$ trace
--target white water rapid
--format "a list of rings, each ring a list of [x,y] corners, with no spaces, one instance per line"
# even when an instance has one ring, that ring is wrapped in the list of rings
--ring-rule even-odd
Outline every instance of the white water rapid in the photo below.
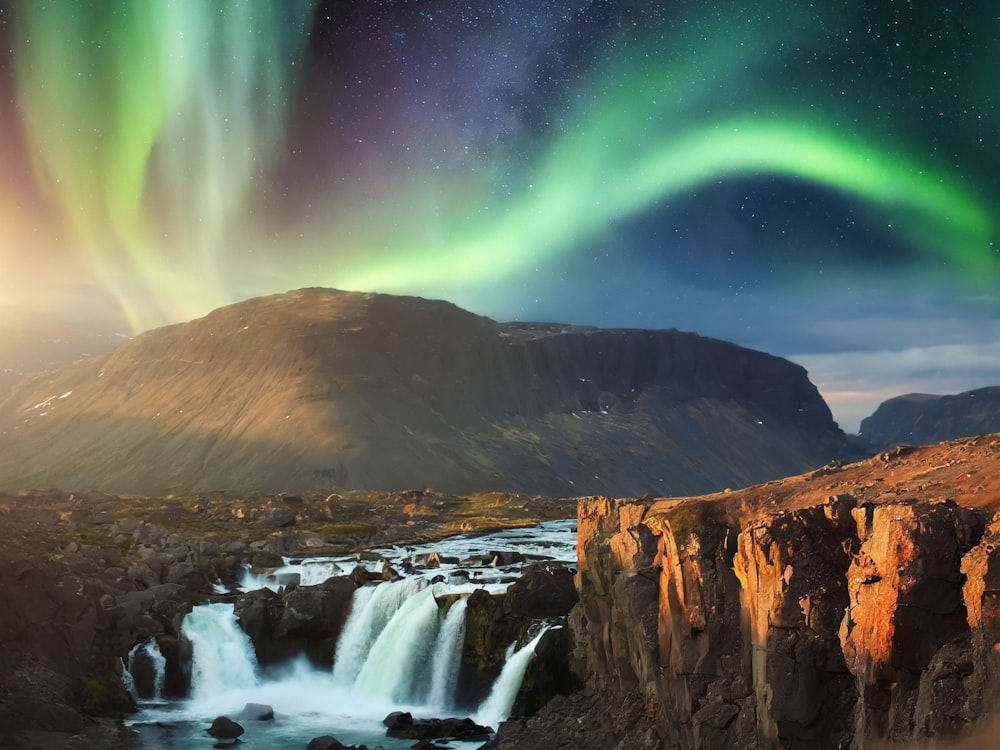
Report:
[[[509,716],[536,646],[547,628],[543,628],[530,642],[510,654],[488,697],[482,703],[475,714],[476,722],[495,728]]]
[[[193,651],[191,686],[191,698],[196,701],[212,701],[236,687],[243,688],[256,685],[256,656],[250,639],[240,628],[233,614],[233,606],[226,604],[209,604],[194,607],[182,623],[181,633],[191,642]]]

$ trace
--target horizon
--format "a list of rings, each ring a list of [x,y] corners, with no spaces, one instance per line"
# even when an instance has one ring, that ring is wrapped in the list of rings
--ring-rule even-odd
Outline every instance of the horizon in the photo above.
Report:
[[[1000,383],[1000,253],[997,224],[1000,111],[989,75],[1000,10],[983,0],[955,9],[847,6],[827,11],[776,0],[733,11],[723,3],[547,2],[384,4],[109,2],[98,8],[74,2],[0,0],[0,94],[13,104],[0,113],[0,297],[11,307],[104,330],[139,331],[189,319],[240,299],[312,285],[440,298],[497,320],[544,320],[605,327],[678,328],[782,356],[804,366],[846,433],[887,398],[914,392],[949,394]]]

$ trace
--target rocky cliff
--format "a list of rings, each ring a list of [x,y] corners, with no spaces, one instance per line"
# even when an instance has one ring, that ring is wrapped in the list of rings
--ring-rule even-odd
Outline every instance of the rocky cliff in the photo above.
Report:
[[[861,421],[859,438],[873,450],[881,450],[902,444],[921,445],[1000,431],[1000,386],[973,390],[953,395],[906,394],[883,402],[871,416]]]
[[[852,450],[803,369],[783,359],[679,331],[607,330],[545,324],[499,324],[444,302],[314,289],[254,299],[218,310],[200,320],[147,332],[106,353],[24,381],[0,407],[0,487],[55,486],[148,494],[225,490],[231,493],[422,487],[452,492],[505,489],[563,496],[593,493],[681,494],[746,485],[814,467]]]
[[[496,745],[502,748],[528,747],[542,736],[553,746],[573,736],[594,748],[860,748],[878,745],[938,742],[970,733],[995,708],[1000,697],[1000,523],[1000,434],[918,449],[899,449],[850,466],[833,465],[801,476],[740,491],[709,496],[651,501],[593,499],[581,501],[579,512],[579,589],[582,601],[571,618],[577,638],[578,674],[588,679],[588,691],[552,702],[536,718],[504,728]],[[577,717],[594,716],[583,739]],[[607,717],[599,706],[616,706]]]

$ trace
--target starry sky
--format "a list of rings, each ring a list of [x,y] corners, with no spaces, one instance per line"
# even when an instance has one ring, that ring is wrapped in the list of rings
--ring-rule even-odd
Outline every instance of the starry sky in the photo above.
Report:
[[[994,0],[935,3],[887,0],[721,2],[716,0],[280,0],[0,0],[0,293],[4,303],[136,332],[193,317],[239,299],[308,285],[441,297],[493,318],[690,330],[785,356],[805,366],[848,432],[884,398],[911,391],[947,393],[1000,383],[1000,104],[997,99],[1000,7]]]

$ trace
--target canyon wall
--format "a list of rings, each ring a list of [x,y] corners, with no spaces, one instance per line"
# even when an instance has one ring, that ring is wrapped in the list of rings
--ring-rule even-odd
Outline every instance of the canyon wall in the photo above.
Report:
[[[907,452],[900,449],[848,467],[831,466],[810,474],[733,493],[657,501],[587,499],[579,505],[579,607],[574,616],[581,675],[613,705],[624,697],[644,706],[642,720],[656,733],[658,746],[672,748],[861,748],[873,745],[938,741],[971,733],[998,702],[1000,686],[1000,523],[993,514],[1000,500],[1000,483],[993,468],[1000,459],[1000,442],[993,436]]]

